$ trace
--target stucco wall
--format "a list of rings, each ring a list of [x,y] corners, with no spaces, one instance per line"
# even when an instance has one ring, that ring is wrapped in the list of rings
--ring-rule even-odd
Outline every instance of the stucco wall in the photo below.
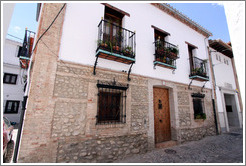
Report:
[[[4,48],[3,49],[3,67],[2,78],[4,75],[4,73],[15,74],[17,75],[17,79],[16,84],[9,84],[3,83],[3,114],[4,112],[7,100],[13,100],[20,101],[19,106],[18,113],[4,114],[10,121],[14,122],[19,123],[19,120],[21,112],[21,102],[23,99],[24,91],[24,79],[22,78],[26,73],[26,71],[22,70],[21,71],[19,59],[17,56],[19,48],[21,44],[21,43],[7,39],[6,39]]]
[[[123,22],[123,27],[132,31],[136,31],[136,64],[133,65],[132,69],[132,73],[148,76],[155,78],[164,79],[189,84],[190,81],[189,76],[190,68],[188,52],[188,45],[184,42],[186,41],[197,46],[198,48],[196,52],[198,58],[204,59],[208,59],[206,47],[207,43],[207,39],[202,35],[176,19],[152,5],[145,3],[109,3],[112,5],[130,14],[130,17],[124,15]],[[104,15],[104,5],[97,3],[87,4],[89,3],[69,3],[66,10],[63,32],[59,57],[60,59],[87,65],[94,65],[95,61],[95,53],[97,45],[98,29],[97,27],[101,19]],[[150,26],[153,25],[166,31],[171,34],[168,38],[169,42],[179,46],[180,58],[176,61],[177,65],[177,69],[173,74],[172,70],[161,67],[157,67],[153,70],[154,50],[154,29]],[[98,62],[98,66],[105,68],[109,68],[117,71],[128,70],[129,66],[124,64],[99,58]],[[193,85],[203,86],[203,82],[195,81],[194,80]],[[204,87],[211,88],[210,81]]]

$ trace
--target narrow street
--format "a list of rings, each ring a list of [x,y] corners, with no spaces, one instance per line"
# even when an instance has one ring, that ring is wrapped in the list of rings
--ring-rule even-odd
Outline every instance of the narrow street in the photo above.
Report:
[[[114,162],[121,163],[243,163],[243,129],[232,129],[231,132],[222,134],[221,135],[213,136],[206,137],[199,141],[193,141],[169,148],[156,149],[152,151],[142,154],[135,155],[131,157],[116,161]]]
[[[243,163],[243,129],[232,129],[232,131],[228,133],[220,134],[222,135],[212,136],[206,137],[199,141],[193,141],[169,148],[162,148],[153,150],[144,154],[140,154],[127,158],[120,160],[115,161],[115,163]],[[9,146],[7,157],[5,163],[12,163],[17,132],[18,130],[14,128],[13,138],[11,142],[8,146]]]

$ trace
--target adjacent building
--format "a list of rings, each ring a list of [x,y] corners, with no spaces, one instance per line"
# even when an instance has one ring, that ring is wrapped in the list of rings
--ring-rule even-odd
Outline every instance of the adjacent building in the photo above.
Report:
[[[243,118],[242,109],[243,109],[240,91],[238,81],[237,74],[235,66],[233,53],[230,43],[226,43],[219,39],[217,40],[209,40],[210,51],[215,78],[215,89],[217,101],[217,105],[219,118],[220,127],[222,132],[229,132],[231,127],[242,127],[242,116]]]
[[[34,53],[30,75],[31,79],[26,110],[19,155],[19,162],[110,162],[133,154],[142,153],[166,143],[175,144],[201,139],[206,136],[216,134],[216,116],[213,105],[213,84],[211,78],[212,73],[210,63],[208,37],[213,34],[167,4],[155,3],[73,3],[65,4],[45,3],[41,6],[39,18],[39,25],[37,37],[41,37]],[[50,26],[53,20],[54,22],[46,33],[46,28]]]
[[[19,56],[20,48],[22,47],[22,43],[13,40],[7,39],[5,41],[5,45],[3,49],[3,115],[7,117],[10,121],[14,122],[19,123],[21,111],[21,102],[23,98],[24,92],[25,77],[26,73],[25,70],[22,70],[19,60]]]

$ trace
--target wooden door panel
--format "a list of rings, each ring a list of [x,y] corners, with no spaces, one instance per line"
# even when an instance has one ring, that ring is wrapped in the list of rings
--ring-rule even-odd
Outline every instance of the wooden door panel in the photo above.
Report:
[[[154,116],[155,134],[155,142],[157,143],[165,141],[171,140],[170,120],[169,103],[169,96],[168,89],[158,88],[154,88],[154,102]]]

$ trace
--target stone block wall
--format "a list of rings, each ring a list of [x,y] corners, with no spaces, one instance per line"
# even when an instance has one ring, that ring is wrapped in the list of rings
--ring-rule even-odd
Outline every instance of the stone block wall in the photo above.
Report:
[[[177,94],[178,98],[178,107],[179,125],[178,134],[179,132],[178,138],[178,142],[182,143],[185,142],[190,141],[199,140],[206,136],[214,135],[216,134],[216,130],[215,126],[213,109],[212,102],[212,97],[211,99],[212,92],[210,89],[206,89],[201,92],[201,88],[199,87],[195,87],[191,86],[191,89],[188,89],[188,87],[183,85],[179,85],[177,86],[178,92]],[[204,104],[203,111],[206,115],[206,119],[205,120],[201,119],[194,119],[194,115],[193,102],[192,93],[200,93],[205,94],[205,96],[203,100]]]

